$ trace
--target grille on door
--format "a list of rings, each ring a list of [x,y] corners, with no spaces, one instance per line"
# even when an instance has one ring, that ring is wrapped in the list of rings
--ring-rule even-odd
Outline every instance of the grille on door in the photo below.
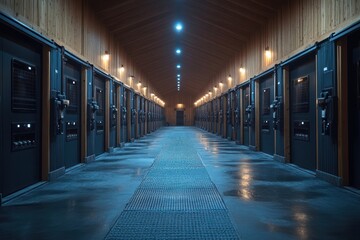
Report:
[[[36,102],[36,68],[28,64],[15,59],[12,59],[12,80],[11,93],[12,93],[11,97],[12,111],[17,112],[35,112],[37,103]]]

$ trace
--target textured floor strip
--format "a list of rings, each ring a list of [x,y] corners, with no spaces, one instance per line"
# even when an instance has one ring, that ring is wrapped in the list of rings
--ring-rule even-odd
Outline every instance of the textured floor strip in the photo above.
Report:
[[[126,210],[150,210],[165,211],[169,210],[176,211],[201,210],[225,210],[225,206],[221,198],[217,193],[214,188],[192,188],[152,189],[148,189],[140,188],[136,192],[128,205],[127,204]]]
[[[106,238],[107,240],[122,239],[239,239],[237,233],[232,224],[228,215],[227,210],[221,197],[211,180],[188,136],[181,132],[174,131],[167,139],[149,171],[110,231]]]
[[[107,237],[108,240],[123,239],[239,239],[225,210],[211,211],[196,211],[192,212],[174,211],[168,211],[164,212],[160,211],[152,211],[148,212],[144,211],[124,211],[115,225]]]

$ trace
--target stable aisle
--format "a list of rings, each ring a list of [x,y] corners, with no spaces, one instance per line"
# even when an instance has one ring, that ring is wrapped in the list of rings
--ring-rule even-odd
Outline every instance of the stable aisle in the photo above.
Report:
[[[220,239],[238,239],[237,234],[231,222],[225,205],[214,184],[213,184],[194,147],[196,141],[192,129],[178,128],[173,128],[166,133],[166,141],[145,178],[124,210],[106,239]]]

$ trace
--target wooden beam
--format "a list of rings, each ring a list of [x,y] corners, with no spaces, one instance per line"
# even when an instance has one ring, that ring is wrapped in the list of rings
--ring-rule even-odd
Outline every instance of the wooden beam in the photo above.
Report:
[[[338,174],[342,179],[342,185],[349,185],[349,165],[348,130],[348,124],[341,124],[344,123],[348,123],[348,86],[347,65],[348,67],[347,58],[347,39],[345,38],[337,41],[337,71],[338,105],[338,120],[337,118],[338,126]]]
[[[116,132],[116,147],[120,146],[121,144],[121,114],[122,116],[121,112],[122,112],[120,101],[121,97],[121,86],[117,84],[115,89],[117,98],[115,99],[117,108],[117,115]]]
[[[51,65],[50,48],[46,47],[43,47],[42,57],[43,61],[42,68],[43,70],[42,75],[42,115],[41,144],[42,153],[41,158],[41,180],[47,181],[50,169],[50,76],[51,68],[50,70]]]
[[[255,81],[255,148],[258,152],[260,149],[260,111],[260,86],[259,81]]]
[[[108,80],[106,80],[105,85],[105,151],[108,151],[110,146],[110,81]]]
[[[284,117],[283,115],[284,123],[284,152],[285,162],[289,163],[291,159],[291,140],[290,136],[291,132],[290,125],[290,93],[289,84],[290,86],[289,79],[289,71],[288,67],[284,67],[283,70],[283,82],[284,90],[283,88],[284,100],[284,112],[283,110]]]
[[[87,75],[88,68],[87,68],[83,66],[81,72],[81,123],[81,162],[85,162],[85,160],[87,156],[87,120],[88,122],[87,115],[87,91],[88,77],[88,73]]]

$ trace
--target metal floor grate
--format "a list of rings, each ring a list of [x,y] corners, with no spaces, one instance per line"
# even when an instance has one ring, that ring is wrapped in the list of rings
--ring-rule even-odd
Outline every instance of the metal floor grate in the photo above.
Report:
[[[238,239],[237,233],[233,226],[227,213],[226,207],[222,199],[215,186],[212,182],[195,149],[188,140],[185,135],[181,138],[177,137],[164,145],[160,152],[155,159],[154,163],[111,230],[106,238],[107,240],[114,239]]]
[[[145,211],[123,211],[116,223],[107,236],[105,240],[126,239],[238,239],[237,234],[225,210],[220,210],[208,211],[197,211],[193,212],[175,211],[166,212],[158,211],[153,211],[149,212]]]
[[[199,210],[220,210],[218,209],[226,210],[225,206],[220,196],[217,192],[215,188],[195,188],[189,189],[189,188],[151,189],[147,189],[141,188],[136,191],[129,204],[127,205],[126,210],[146,210],[169,211],[167,210],[175,211],[182,210],[180,211]]]

